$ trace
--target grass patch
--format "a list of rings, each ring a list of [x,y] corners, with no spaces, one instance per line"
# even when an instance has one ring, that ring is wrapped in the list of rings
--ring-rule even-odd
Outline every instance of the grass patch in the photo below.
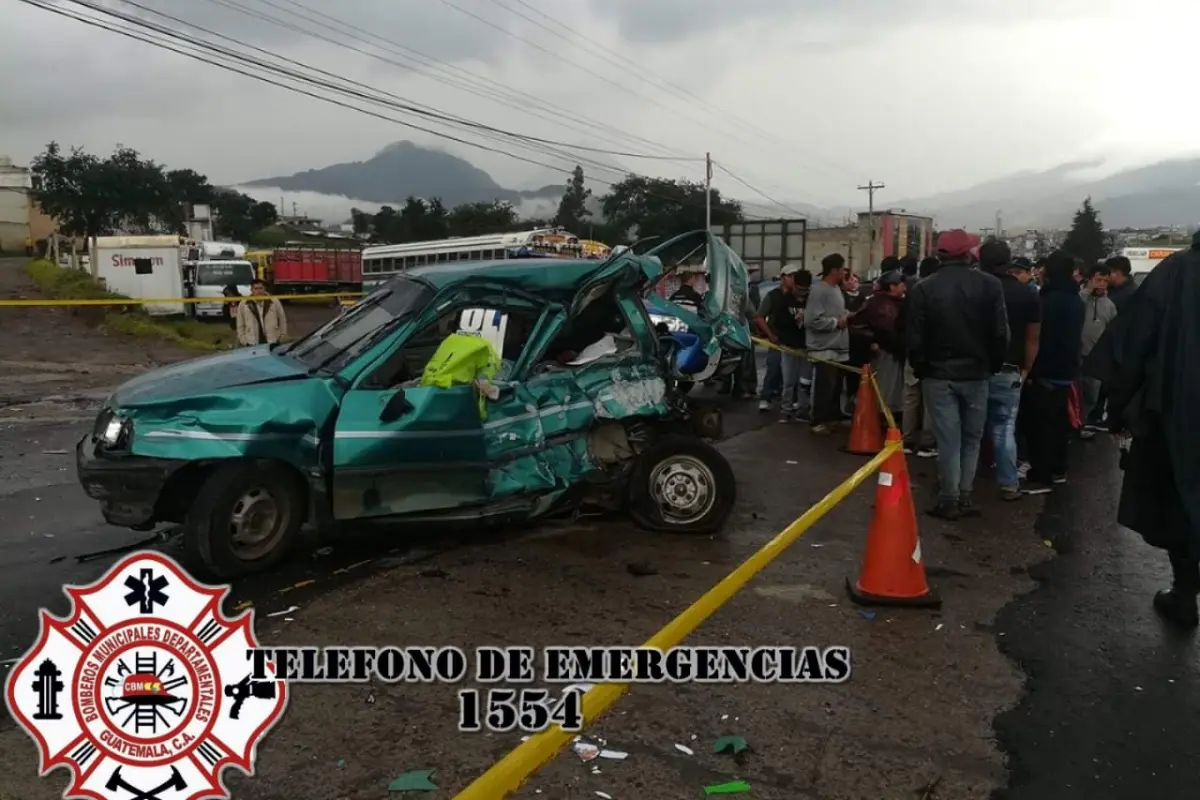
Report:
[[[222,320],[209,323],[187,319],[172,319],[149,316],[137,306],[77,306],[72,311],[92,324],[103,324],[108,330],[134,336],[159,339],[190,349],[208,352],[232,348],[236,345],[234,332]],[[47,298],[66,300],[99,299],[130,299],[122,295],[108,291],[88,273],[79,269],[61,268],[47,260],[33,260],[26,266],[26,272]]]

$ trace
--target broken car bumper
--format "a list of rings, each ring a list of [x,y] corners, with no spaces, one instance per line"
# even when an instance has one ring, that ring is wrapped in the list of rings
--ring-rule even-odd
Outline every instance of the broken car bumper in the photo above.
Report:
[[[111,456],[98,452],[91,434],[84,436],[76,446],[77,474],[86,495],[101,502],[103,517],[110,524],[136,529],[148,529],[155,524],[155,509],[162,490],[171,474],[181,466],[181,462],[132,456]]]

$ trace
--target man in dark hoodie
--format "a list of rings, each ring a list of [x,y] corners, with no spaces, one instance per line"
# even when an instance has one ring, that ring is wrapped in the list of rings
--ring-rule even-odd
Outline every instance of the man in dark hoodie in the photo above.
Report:
[[[919,262],[916,256],[910,253],[905,255],[900,261],[900,267],[906,288],[906,291],[911,290],[912,286],[918,281]]]
[[[1009,338],[1002,286],[996,277],[973,268],[970,254],[977,240],[961,229],[943,232],[937,243],[943,266],[933,275],[917,283],[910,296],[906,316],[907,351],[917,378],[922,381],[923,396],[929,409],[938,448],[938,497],[929,514],[947,520],[980,515],[971,497],[986,420],[989,379],[1003,366]]]
[[[1125,309],[1138,289],[1131,276],[1132,266],[1130,260],[1124,256],[1115,256],[1107,260],[1104,265],[1108,270],[1109,277],[1107,289],[1107,296],[1116,307],[1118,315]]]
[[[1200,233],[1196,233],[1190,248],[1171,255],[1152,270],[1106,331],[1088,359],[1086,373],[1103,381],[1108,392],[1109,429],[1122,443],[1121,468],[1125,471],[1116,522],[1140,534],[1149,545],[1167,550],[1172,571],[1172,588],[1153,597],[1155,611],[1171,624],[1189,630],[1198,625],[1197,595],[1200,591],[1200,452],[1195,444],[1200,440],[1200,381],[1195,370],[1196,354],[1200,352],[1200,316],[1194,312],[1200,301]]]
[[[1028,404],[1028,448],[1030,467],[1027,475],[1028,493],[1035,494],[1051,490],[1054,484],[1066,483],[1068,447],[1071,434],[1069,404],[1071,388],[1080,375],[1083,326],[1085,319],[1085,306],[1074,277],[1078,265],[1076,259],[1062,251],[1055,251],[1047,259],[1042,290],[1040,294],[1042,323],[1037,356],[1030,373],[1025,399]]]

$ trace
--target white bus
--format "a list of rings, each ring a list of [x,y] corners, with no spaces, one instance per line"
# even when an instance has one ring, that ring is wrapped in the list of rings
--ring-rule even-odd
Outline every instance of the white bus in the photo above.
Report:
[[[486,261],[522,257],[551,256],[578,258],[585,257],[585,248],[579,237],[556,228],[545,228],[519,232],[470,237],[458,237],[441,240],[369,247],[364,249],[362,257],[363,287],[368,292],[393,276],[412,268],[434,264],[467,261]]]

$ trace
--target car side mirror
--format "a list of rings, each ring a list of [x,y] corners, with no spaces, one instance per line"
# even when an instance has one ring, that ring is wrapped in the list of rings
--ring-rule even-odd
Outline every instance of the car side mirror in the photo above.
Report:
[[[381,422],[387,423],[394,422],[413,410],[414,406],[406,399],[404,389],[398,389],[387,402],[381,412],[379,418]]]

